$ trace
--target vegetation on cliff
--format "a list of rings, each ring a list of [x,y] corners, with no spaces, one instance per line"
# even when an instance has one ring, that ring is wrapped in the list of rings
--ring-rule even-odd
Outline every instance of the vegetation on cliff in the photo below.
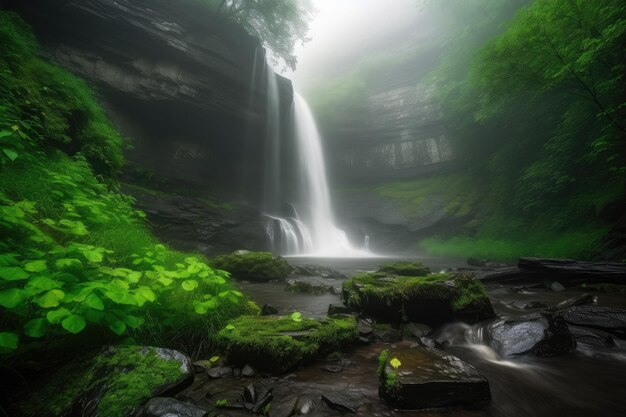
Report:
[[[133,199],[120,193],[114,175],[122,164],[122,139],[106,118],[91,92],[80,79],[38,57],[37,44],[27,25],[14,13],[0,12],[0,134],[0,309],[1,313],[0,353],[16,360],[44,347],[68,343],[97,343],[123,336],[164,345],[194,343],[196,349],[216,334],[226,320],[247,309],[241,294],[230,285],[227,273],[211,269],[201,257],[174,251],[161,244],[152,236],[143,219],[143,213],[133,210]]]

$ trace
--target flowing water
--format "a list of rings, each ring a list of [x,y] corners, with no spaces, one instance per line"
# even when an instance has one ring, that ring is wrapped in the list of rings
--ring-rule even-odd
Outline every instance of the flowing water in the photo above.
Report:
[[[626,407],[626,396],[615,395],[624,385],[623,379],[626,374],[626,343],[616,340],[616,346],[599,349],[580,342],[572,354],[551,358],[539,358],[528,356],[501,357],[487,342],[487,322],[471,326],[463,323],[452,323],[437,330],[431,338],[447,342],[443,349],[473,365],[489,380],[492,400],[483,407],[413,412],[399,412],[391,410],[378,398],[376,370],[378,353],[390,345],[381,343],[357,347],[347,355],[353,365],[338,373],[329,373],[323,370],[324,361],[308,366],[287,377],[294,390],[314,390],[318,387],[329,387],[337,391],[357,391],[369,399],[368,406],[359,409],[358,416],[412,416],[429,417],[452,416],[533,417],[549,417],[564,416],[571,417],[622,416]],[[242,282],[241,287],[259,304],[269,303],[278,308],[283,315],[298,310],[306,315],[324,317],[329,303],[340,303],[340,295],[328,294],[318,296],[285,292],[285,283],[254,284]],[[493,285],[487,290],[498,316],[513,319],[529,313],[512,307],[511,302],[537,301],[549,306],[582,293],[579,289],[567,289],[561,292],[555,292],[540,288],[532,288],[522,291],[515,287]],[[359,272],[372,270],[390,259],[370,258],[353,259],[292,257],[288,261],[293,265],[312,263],[331,267],[349,276]],[[626,296],[617,294],[599,294],[598,306],[625,308]],[[436,270],[462,266],[460,261],[436,259],[418,259]],[[303,278],[315,282],[320,280],[339,289],[343,280],[318,277]]]
[[[292,172],[281,166],[283,159],[281,141],[286,132],[281,129],[282,125],[280,118],[280,98],[276,74],[267,66],[267,87],[268,107],[266,161],[264,200],[264,207],[268,220],[266,229],[273,253],[286,255],[327,256],[343,257],[348,256],[368,256],[368,250],[354,248],[344,231],[336,226],[331,204],[321,140],[312,112],[303,97],[294,92],[294,101],[292,111],[292,128],[287,131],[294,136],[296,172]],[[291,202],[289,217],[280,212],[284,209],[284,193],[281,189],[282,182],[293,177],[297,178],[298,190],[297,201]]]

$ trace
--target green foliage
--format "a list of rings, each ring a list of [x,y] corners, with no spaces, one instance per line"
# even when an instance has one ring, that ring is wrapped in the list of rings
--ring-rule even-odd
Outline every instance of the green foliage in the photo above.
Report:
[[[122,164],[122,139],[106,117],[85,83],[68,72],[46,62],[38,56],[38,46],[28,26],[15,14],[2,11],[0,15],[0,42],[3,46],[0,52],[0,92],[2,99],[0,110],[0,165],[8,164],[19,159],[24,152],[29,152],[30,145],[46,152],[59,148],[71,156],[81,152],[97,173],[109,175],[117,173]]]
[[[230,329],[223,329],[220,333],[221,344],[228,354],[229,361],[243,364],[248,363],[259,369],[277,373],[285,372],[299,365],[326,354],[343,348],[354,342],[358,337],[355,320],[351,317],[334,318],[323,321],[298,317],[297,321],[291,317],[269,316],[243,316],[231,322],[234,328]]]
[[[401,261],[389,263],[383,265],[379,267],[378,272],[386,273],[403,276],[424,276],[430,274],[430,269],[425,265],[421,263],[417,262]]]
[[[311,6],[309,1],[295,0],[201,0],[209,6],[213,11],[242,25],[252,34],[258,36],[266,47],[272,52],[274,61],[278,63],[280,59],[284,65],[294,70],[297,63],[297,59],[294,53],[294,49],[297,43],[303,43],[308,40],[307,36],[311,14]]]
[[[623,48],[626,37],[626,7],[623,2],[610,0],[535,0],[509,18],[520,3],[497,0],[448,1],[465,16],[479,13],[477,21],[459,16],[452,18],[453,34],[442,64],[432,75],[438,100],[448,121],[457,150],[469,163],[472,177],[490,179],[481,189],[490,211],[464,236],[444,236],[423,242],[423,246],[433,253],[510,259],[522,255],[589,257],[598,248],[597,242],[607,230],[607,225],[600,220],[603,209],[610,204],[624,199],[624,173],[626,169],[626,148],[624,144],[624,75],[626,71]]]
[[[200,331],[202,338],[195,346],[200,346],[219,330],[226,320],[247,309],[241,293],[233,289],[225,272],[210,268],[201,257],[176,252],[159,243],[153,238],[144,222],[144,214],[132,209],[133,199],[117,192],[97,177],[94,170],[105,166],[109,174],[117,169],[120,147],[119,136],[114,132],[101,142],[90,135],[90,124],[111,127],[85,87],[74,77],[35,57],[36,46],[26,27],[15,15],[0,11],[0,38],[7,47],[0,52],[0,88],[10,93],[0,97],[0,144],[16,150],[19,157],[0,160],[0,325],[4,332],[0,341],[0,353],[25,352],[49,343],[68,340],[75,334],[87,332],[112,336],[132,334],[145,341],[160,340],[165,346],[187,341],[191,329]],[[61,122],[67,111],[85,123],[80,126]],[[27,92],[57,92],[44,99]],[[45,115],[40,115],[39,100],[45,100]],[[96,159],[90,151],[102,146]],[[36,128],[32,127],[33,120],[39,120]],[[76,148],[74,154],[65,145]]]

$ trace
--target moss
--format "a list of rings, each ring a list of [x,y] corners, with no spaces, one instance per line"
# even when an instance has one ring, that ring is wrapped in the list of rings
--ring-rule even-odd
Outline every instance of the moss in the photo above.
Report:
[[[47,415],[62,415],[70,410],[75,403],[83,398],[100,396],[96,411],[100,417],[122,417],[127,416],[155,394],[155,389],[179,381],[184,375],[179,361],[166,359],[159,356],[154,348],[144,348],[136,346],[108,348],[100,354],[89,359],[82,358],[63,368],[53,375],[51,380],[44,388],[28,398],[21,408],[21,414],[26,416]]]
[[[393,398],[399,396],[399,381],[398,376],[395,371],[391,370],[388,365],[388,361],[390,360],[390,354],[389,350],[385,349],[380,354],[378,359],[379,363],[378,369],[379,389],[382,396],[388,398]]]
[[[358,338],[355,319],[351,317],[338,318],[325,320],[306,319],[296,322],[289,317],[273,316],[242,316],[234,321],[219,333],[220,341],[228,356],[231,361],[242,364],[248,363],[262,370],[279,373],[287,371],[301,364],[331,352],[339,350],[352,343]]]
[[[404,276],[422,276],[426,275],[430,273],[430,269],[425,265],[418,262],[414,262],[402,261],[400,262],[388,263],[381,266],[378,271],[381,272]]]
[[[237,253],[219,256],[210,261],[210,265],[215,268],[227,271],[235,278],[244,279],[266,280],[275,279],[285,279],[291,273],[292,269],[283,257],[274,257],[270,252],[249,252]]]
[[[607,293],[626,294],[626,285],[622,285],[610,283],[597,283],[595,284],[582,284],[581,287],[587,290],[592,290],[600,292]]]
[[[377,271],[356,276],[343,282],[343,301],[350,308],[368,313],[382,320],[394,322],[407,321],[415,321],[430,324],[440,324],[437,320],[445,321],[455,319],[477,321],[493,316],[493,312],[484,286],[473,277],[461,274],[442,273],[419,276],[401,276]]]

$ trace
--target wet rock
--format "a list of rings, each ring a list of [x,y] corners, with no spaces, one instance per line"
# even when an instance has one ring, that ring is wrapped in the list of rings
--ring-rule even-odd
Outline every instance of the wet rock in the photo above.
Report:
[[[402,340],[402,332],[398,329],[393,328],[389,325],[381,324],[375,324],[372,337],[376,342],[392,343],[397,342]]]
[[[585,305],[581,306],[576,306],[561,310],[555,313],[569,324],[584,327],[588,327],[602,330],[615,336],[621,339],[626,339],[626,310],[613,308],[593,306],[594,305]]]
[[[241,375],[245,377],[251,377],[255,375],[256,373],[256,371],[249,365],[245,365],[242,369]]]
[[[380,358],[381,364],[379,371],[379,392],[382,397],[395,408],[404,409],[421,409],[445,407],[455,405],[480,403],[490,399],[490,391],[487,379],[472,366],[454,356],[439,350],[421,346],[415,346],[391,349],[382,353]]]
[[[314,399],[307,395],[303,395],[298,398],[296,404],[295,409],[297,414],[304,415],[308,414],[317,408],[317,405]]]
[[[593,350],[615,346],[616,344],[612,336],[608,333],[601,330],[570,325],[568,327],[578,346],[584,349],[589,349]]]
[[[293,272],[295,275],[308,276],[318,276],[326,278],[339,279],[343,279],[347,278],[345,275],[331,268],[323,266],[308,264],[300,265],[295,267]]]
[[[219,367],[214,367],[208,370],[208,375],[212,378],[221,378],[232,375],[233,371],[234,370],[230,367],[222,366],[217,366]]]
[[[342,371],[343,371],[344,368],[342,366],[338,365],[328,365],[321,368],[323,370],[326,372],[333,373],[338,373]]]
[[[351,310],[347,307],[343,305],[331,304],[330,303],[327,314],[329,317],[331,316],[349,314],[351,313]]]
[[[547,306],[545,303],[538,301],[523,302],[517,301],[514,301],[507,303],[506,306],[519,310],[523,310],[540,309],[546,308]]]
[[[548,309],[551,311],[555,311],[564,309],[575,306],[596,304],[597,300],[597,296],[589,293],[587,293],[565,300]]]
[[[564,290],[565,288],[563,285],[558,282],[554,282],[550,284],[549,289],[552,291],[559,292]]]
[[[260,315],[264,316],[271,315],[277,315],[279,312],[279,310],[275,307],[268,304],[264,304],[261,309]]]
[[[364,398],[362,394],[348,391],[345,391],[341,393],[326,393],[322,395],[322,399],[332,408],[342,411],[348,411],[354,413],[363,405],[367,402]]]
[[[432,328],[424,324],[411,322],[404,325],[403,330],[405,334],[418,338],[421,338],[428,335],[432,332]]]
[[[241,368],[234,368],[232,371],[232,373],[233,377],[238,378],[241,376]]]
[[[184,403],[173,398],[165,398],[157,397],[151,399],[146,403],[141,411],[136,417],[207,417],[209,413],[191,404]]]
[[[531,354],[544,357],[549,357],[561,355],[571,352],[575,348],[576,343],[565,322],[562,318],[548,314],[542,315],[536,314],[523,319],[507,321],[502,320],[492,323],[488,328],[491,344],[501,355],[506,356],[525,354]]]
[[[36,387],[23,395],[24,402],[16,404],[18,411],[15,415],[61,416],[70,415],[79,415],[85,417],[95,417],[99,415],[98,409],[106,409],[114,405],[121,415],[133,415],[149,398],[166,393],[176,393],[188,386],[193,377],[193,367],[188,357],[181,353],[173,350],[152,347],[132,346],[105,347],[97,354],[87,354],[74,360],[43,380],[41,387]],[[129,387],[126,381],[130,379],[135,382]]]
[[[280,373],[285,372],[316,358],[341,349],[355,342],[358,336],[356,320],[352,317],[345,317],[330,319],[309,319],[303,318],[299,321],[294,321],[291,317],[273,316],[243,316],[231,322],[232,328],[224,329],[218,334],[220,344],[227,353],[229,359],[232,363],[241,365],[248,364],[260,370],[272,373]]]
[[[373,329],[371,320],[361,319],[357,321],[357,330],[360,336],[365,337],[369,337],[373,334]]]
[[[209,261],[212,267],[230,272],[233,277],[238,279],[263,282],[275,279],[283,280],[291,273],[292,269],[283,257],[274,257],[270,252],[248,252],[241,254],[236,254],[224,255],[216,257]]]
[[[285,288],[286,291],[294,293],[304,293],[316,295],[320,295],[328,293],[335,294],[336,292],[335,288],[331,285],[327,285],[324,283],[317,281],[307,281],[300,279],[289,279]]]
[[[430,274],[422,276],[401,276],[379,271],[378,272],[362,274],[345,281],[343,285],[343,302],[351,309],[365,313],[383,322],[398,323],[406,320],[435,326],[454,321],[477,322],[496,316],[483,285],[471,275],[454,273]]]

